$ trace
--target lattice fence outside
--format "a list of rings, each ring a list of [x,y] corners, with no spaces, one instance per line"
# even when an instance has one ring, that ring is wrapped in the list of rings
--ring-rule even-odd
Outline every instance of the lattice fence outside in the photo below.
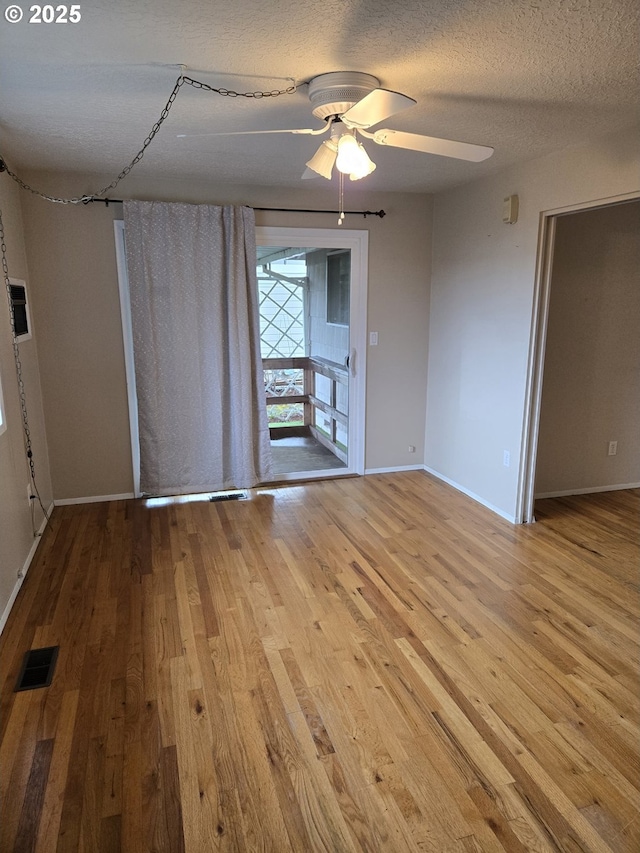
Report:
[[[304,300],[304,291],[302,286],[279,281],[258,278],[259,292],[261,353],[262,358],[278,358],[299,357],[305,355]]]

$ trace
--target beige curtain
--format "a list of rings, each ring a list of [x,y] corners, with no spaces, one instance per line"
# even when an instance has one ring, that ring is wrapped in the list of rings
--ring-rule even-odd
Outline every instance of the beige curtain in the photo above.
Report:
[[[271,457],[260,352],[254,216],[252,208],[133,201],[124,203],[125,240],[131,304],[141,460],[141,491],[147,495],[170,495],[249,487],[271,477]]]

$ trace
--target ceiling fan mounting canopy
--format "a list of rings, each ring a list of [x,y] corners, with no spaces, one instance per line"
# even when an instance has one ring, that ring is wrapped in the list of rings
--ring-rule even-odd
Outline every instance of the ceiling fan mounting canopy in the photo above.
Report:
[[[361,72],[330,72],[313,77],[308,85],[308,94],[312,107],[312,114],[317,118],[324,120],[332,116],[341,115],[346,112],[368,94],[380,86],[380,81],[372,75]]]

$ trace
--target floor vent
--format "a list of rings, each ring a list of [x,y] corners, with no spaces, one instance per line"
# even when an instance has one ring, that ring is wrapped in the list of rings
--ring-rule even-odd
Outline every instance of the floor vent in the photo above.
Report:
[[[59,649],[58,646],[30,650],[25,653],[21,669],[14,692],[34,689],[49,686],[52,680]]]
[[[235,491],[233,492],[221,492],[210,495],[209,500],[211,502],[246,500],[248,499],[248,493],[245,491]]]

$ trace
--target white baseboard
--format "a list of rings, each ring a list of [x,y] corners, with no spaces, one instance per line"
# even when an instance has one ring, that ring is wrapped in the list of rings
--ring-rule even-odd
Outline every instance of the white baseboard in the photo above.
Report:
[[[627,484],[621,484],[575,489],[548,492],[535,494],[534,499],[540,499],[578,495],[597,493],[620,490],[635,489],[640,488],[640,483],[629,483]]]
[[[0,635],[4,629],[10,613],[25,578],[38,546],[47,523],[47,519],[44,518],[37,532],[31,547],[24,563],[18,575],[16,583],[7,603],[0,619]],[[55,504],[52,502],[47,511],[47,515],[51,515]]]
[[[482,505],[506,520],[514,524],[518,523],[514,515],[509,514],[488,502],[479,496],[447,477],[425,465],[423,468],[426,472],[432,475],[456,489]]]
[[[55,500],[55,506],[61,506],[72,505],[120,500],[134,499],[135,497],[134,493],[125,493],[121,494],[82,497],[78,498],[60,499]]]
[[[424,470],[424,464],[414,464],[416,465],[375,468],[371,468],[365,469],[365,475],[374,474],[396,473],[397,472],[419,470]]]

